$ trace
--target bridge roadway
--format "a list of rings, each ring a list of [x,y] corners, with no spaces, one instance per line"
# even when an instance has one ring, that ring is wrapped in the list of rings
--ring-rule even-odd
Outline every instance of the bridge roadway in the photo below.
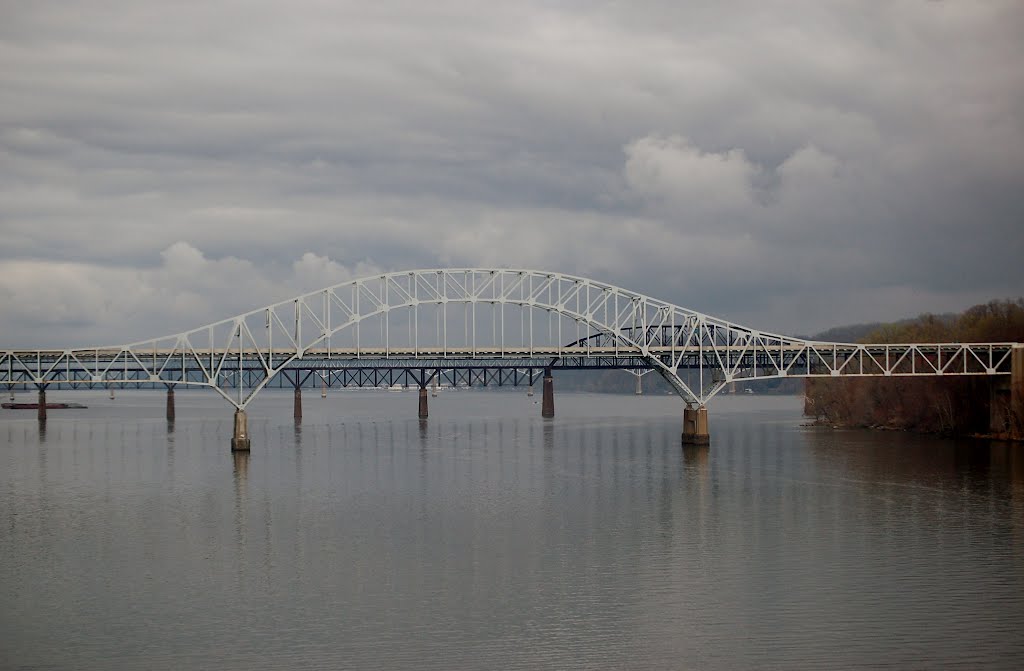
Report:
[[[297,419],[301,415],[300,390],[312,375],[320,376],[324,385],[363,386],[398,383],[420,387],[420,415],[425,418],[427,389],[430,384],[532,384],[544,376],[544,416],[553,415],[552,370],[620,368],[660,374],[685,401],[683,441],[708,442],[706,402],[732,381],[784,377],[912,376],[983,375],[1006,381],[1012,415],[1024,423],[1024,347],[1018,343],[862,344],[819,342],[759,331],[594,280],[546,271],[477,268],[403,271],[349,281],[181,333],[125,345],[76,349],[0,350],[0,389],[38,388],[40,419],[45,419],[46,387],[166,386],[169,418],[173,417],[173,393],[177,385],[209,387],[235,407],[234,449],[248,449],[245,410],[257,393],[273,381],[295,387]]]
[[[209,371],[221,367],[225,360],[252,362],[283,360],[318,364],[321,368],[361,366],[394,367],[428,367],[433,363],[449,368],[464,362],[494,361],[494,366],[586,368],[651,368],[655,359],[662,361],[679,360],[679,368],[700,368],[711,362],[729,372],[750,368],[753,378],[762,365],[773,366],[777,372],[758,377],[799,376],[874,375],[1008,374],[1013,343],[873,344],[856,344],[806,341],[800,344],[687,346],[651,345],[640,351],[626,346],[602,346],[437,348],[426,347],[342,348],[241,348],[237,349],[177,348],[148,350],[117,348],[62,350],[16,350],[0,353],[0,384],[58,382],[61,375],[87,373],[80,381],[129,381],[117,376],[125,370],[161,371],[183,359],[187,366]],[[152,382],[185,383],[189,381],[159,378]],[[595,365],[587,366],[582,360],[593,359]]]
[[[456,384],[534,384],[538,371],[564,369],[624,369],[632,371],[670,371],[669,382],[682,370],[691,375],[686,384],[701,391],[700,405],[733,380],[786,377],[988,375],[1011,373],[1013,344],[974,344],[866,345],[814,342],[701,346],[649,345],[641,351],[624,346],[595,346],[591,337],[562,347],[456,349],[423,347],[347,348],[315,347],[302,350],[279,348],[211,349],[207,348],[54,350],[0,352],[0,384],[12,389],[33,385],[41,389],[54,384],[59,387],[152,386],[208,386],[218,389],[259,389],[277,375],[299,388],[313,372],[321,375],[329,386],[427,385],[431,380]]]

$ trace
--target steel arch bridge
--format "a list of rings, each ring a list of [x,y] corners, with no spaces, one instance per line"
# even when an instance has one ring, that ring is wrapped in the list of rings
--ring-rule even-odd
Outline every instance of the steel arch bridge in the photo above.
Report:
[[[314,373],[340,385],[365,386],[402,381],[424,387],[441,379],[454,383],[495,380],[500,384],[533,384],[543,370],[610,368],[658,372],[687,403],[702,406],[732,381],[784,377],[1010,375],[1015,343],[869,344],[818,342],[753,329],[596,280],[559,273],[507,268],[465,268],[394,272],[348,281],[177,334],[123,345],[57,350],[0,350],[0,387],[45,387],[165,386],[209,387],[241,411],[272,381],[284,379],[298,387]]]

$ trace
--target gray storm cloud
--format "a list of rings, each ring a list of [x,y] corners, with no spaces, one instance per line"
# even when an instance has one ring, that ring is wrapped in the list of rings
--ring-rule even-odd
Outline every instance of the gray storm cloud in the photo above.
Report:
[[[526,2],[503,6],[475,3],[99,3],[0,3],[0,281],[1,347],[115,342],[180,330],[361,274],[436,265],[513,265],[557,270],[594,277],[761,328],[804,333],[841,323],[960,309],[976,301],[1024,294],[1024,46],[1024,9],[1016,2],[789,2],[783,10],[760,3]]]

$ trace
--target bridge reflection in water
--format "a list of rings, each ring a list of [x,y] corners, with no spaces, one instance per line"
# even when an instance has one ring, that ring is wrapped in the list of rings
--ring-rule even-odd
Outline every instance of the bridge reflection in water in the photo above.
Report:
[[[181,393],[173,434],[152,418],[164,405],[161,395],[126,392],[113,403],[100,389],[81,396],[111,412],[74,420],[51,416],[42,441],[36,421],[0,421],[6,518],[0,567],[17,618],[9,620],[9,654],[30,666],[104,668],[226,666],[258,649],[262,667],[310,666],[412,668],[673,668],[684,658],[703,668],[1001,667],[1024,658],[1019,635],[1024,619],[1024,461],[1019,450],[911,436],[802,428],[797,398],[728,396],[714,399],[715,448],[679,447],[675,398],[561,393],[556,422],[540,419],[537,404],[520,393],[440,393],[425,423],[408,412],[416,394],[346,392],[308,399],[302,426],[291,421],[291,392],[271,389],[249,408],[253,456],[222,449],[232,418],[202,405],[203,395]]]
[[[405,271],[353,280],[174,335],[124,345],[60,350],[11,349],[0,352],[0,388],[38,391],[38,417],[45,421],[47,388],[167,388],[167,420],[175,419],[174,390],[178,386],[211,388],[235,408],[232,450],[250,449],[246,409],[262,389],[275,384],[294,387],[293,418],[302,419],[301,389],[312,380],[324,387],[413,387],[418,389],[417,415],[428,418],[428,388],[440,386],[532,386],[542,382],[542,416],[554,417],[554,373],[566,369],[624,369],[639,375],[653,371],[667,381],[683,401],[683,442],[707,445],[710,435],[706,402],[735,381],[786,377],[925,376],[974,375],[1003,380],[1010,410],[1004,418],[1011,432],[1021,433],[1024,420],[1024,347],[1016,343],[954,343],[858,344],[810,341],[746,327],[595,280],[563,274],[530,270],[473,268]]]

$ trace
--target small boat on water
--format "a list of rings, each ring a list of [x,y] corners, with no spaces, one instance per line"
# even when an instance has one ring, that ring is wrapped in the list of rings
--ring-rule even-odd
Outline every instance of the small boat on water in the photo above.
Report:
[[[30,410],[39,409],[39,403],[35,402],[5,402],[0,405],[3,409]],[[44,404],[46,409],[83,409],[88,407],[84,404],[72,402],[56,402]]]

